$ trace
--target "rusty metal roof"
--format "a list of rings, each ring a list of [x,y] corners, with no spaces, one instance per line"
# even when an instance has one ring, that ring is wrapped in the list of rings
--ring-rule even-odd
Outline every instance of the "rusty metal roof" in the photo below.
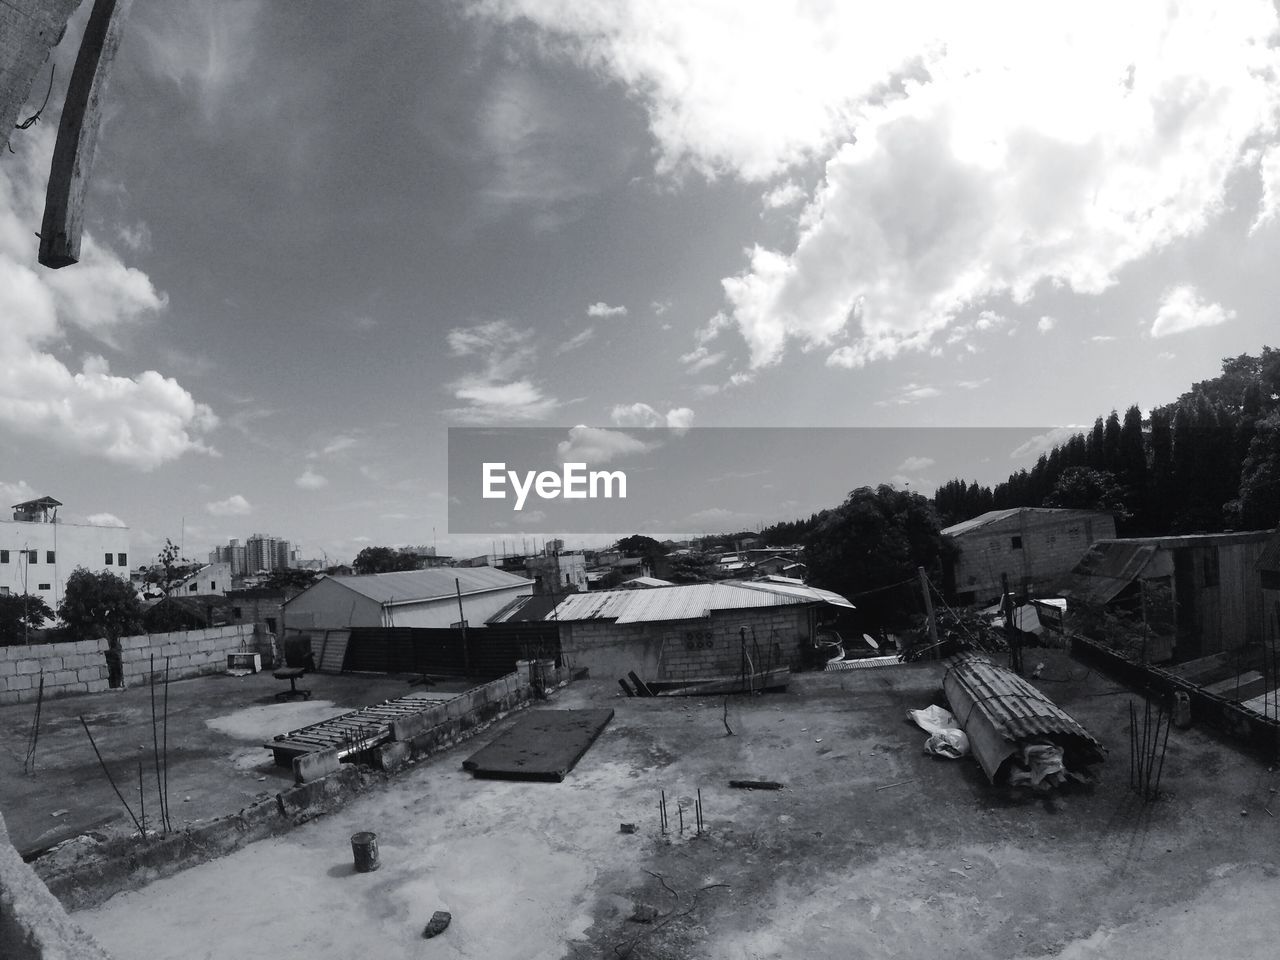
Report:
[[[456,596],[459,590],[464,595],[502,588],[532,588],[532,581],[492,567],[441,567],[429,569],[354,576],[337,576],[330,579],[381,604],[393,604],[411,603]]]
[[[1057,739],[1064,737],[1079,738],[1102,754],[1101,744],[1077,722],[1028,681],[1007,669],[995,666],[984,656],[968,654],[953,658],[943,682],[953,681],[963,686],[972,696],[974,710],[981,711],[1004,738],[1014,742],[1043,737]],[[958,717],[963,725],[966,718]]]
[[[762,580],[758,581],[744,581],[740,585],[748,589],[753,589],[785,596],[797,597],[812,602],[823,602],[850,609],[856,609],[854,605],[840,594],[801,583],[787,583],[774,580]]]
[[[708,616],[711,611],[797,605],[814,602],[815,598],[784,595],[770,591],[747,589],[743,584],[707,583],[653,588],[649,589],[604,591],[570,595],[563,599],[546,619],[559,621],[612,620],[619,624],[656,621],[696,619]]]

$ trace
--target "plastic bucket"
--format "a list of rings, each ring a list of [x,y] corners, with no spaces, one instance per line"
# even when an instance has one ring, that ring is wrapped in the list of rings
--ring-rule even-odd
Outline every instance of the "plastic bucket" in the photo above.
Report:
[[[534,660],[516,660],[516,671],[520,684],[528,686],[532,681],[532,668],[535,662]]]
[[[1176,691],[1174,695],[1173,712],[1173,724],[1180,729],[1188,729],[1191,724],[1191,707],[1188,693],[1184,691]]]
[[[376,833],[371,832],[357,832],[350,837],[356,872],[370,872],[376,870],[380,865]]]

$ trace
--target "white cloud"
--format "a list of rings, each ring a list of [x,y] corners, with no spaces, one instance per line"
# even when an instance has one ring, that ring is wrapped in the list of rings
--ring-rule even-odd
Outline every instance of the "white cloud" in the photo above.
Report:
[[[560,344],[556,349],[556,354],[562,354],[570,352],[582,346],[595,337],[595,328],[590,326],[584,329],[566,341]]]
[[[603,301],[599,301],[589,305],[586,310],[586,315],[593,318],[608,318],[625,316],[629,313],[625,305],[613,306]]]
[[[935,465],[936,461],[931,458],[913,456],[907,458],[898,466],[897,470],[901,473],[914,473],[928,468]]]
[[[957,381],[956,385],[964,389],[971,390],[976,389],[990,382],[990,378],[980,378],[982,379]]]
[[[109,512],[102,512],[89,515],[86,519],[88,523],[93,525],[120,528],[125,528],[127,525],[120,518]]]
[[[1104,343],[1116,341],[1118,339],[1116,336],[1108,335],[1094,335],[1089,338],[1090,342],[1100,343]]]
[[[694,374],[718,364],[726,357],[724,352],[712,352],[705,346],[698,346],[692,351],[680,356],[680,362],[686,365],[687,372]]]
[[[295,484],[302,489],[313,490],[320,489],[328,485],[328,478],[314,472],[312,468],[308,466],[301,475],[295,479]]]
[[[1150,331],[1150,336],[1158,338],[1198,328],[1216,326],[1227,322],[1237,316],[1234,310],[1224,309],[1220,304],[1203,301],[1193,286],[1181,285],[1170,289],[1165,293]]]
[[[1040,333],[1044,334],[1049,332],[1055,328],[1056,324],[1056,320],[1052,317],[1047,315],[1041,317],[1037,323],[1037,328]]]
[[[150,321],[166,307],[166,299],[143,272],[127,266],[89,232],[83,236],[81,263],[56,271],[35,269],[37,243],[28,225],[40,222],[54,129],[37,126],[14,140],[15,153],[0,163],[0,356],[0,428],[32,438],[37,443],[146,470],[191,452],[213,453],[204,438],[219,423],[211,408],[197,400],[175,380],[150,370],[133,377],[112,375],[105,359],[91,355],[83,358],[77,371],[50,351],[64,342],[67,326],[77,327],[110,346],[121,331]]]
[[[4,501],[0,504],[0,508],[34,499],[38,496],[30,485],[24,480],[14,482],[0,481],[0,498]]]
[[[372,331],[379,325],[379,321],[374,317],[367,315],[361,315],[355,317],[350,320],[350,326],[351,330],[357,333],[367,333]]]
[[[1046,453],[1056,446],[1064,444],[1074,435],[1081,432],[1084,428],[1080,426],[1063,426],[1054,428],[1046,433],[1035,435],[1015,448],[1010,454],[1010,459],[1018,459],[1038,457],[1042,453]]]
[[[618,404],[612,408],[610,416],[612,422],[617,426],[650,428],[665,427],[677,430],[685,430],[692,426],[695,411],[687,407],[671,408],[665,416],[648,404],[640,402],[630,404]]]
[[[806,198],[806,191],[794,181],[787,181],[765,193],[761,199],[765,208],[770,210],[793,206]]]
[[[348,435],[336,435],[317,451],[312,451],[307,455],[311,460],[322,456],[331,456],[346,451],[359,443],[358,439]]]
[[[546,418],[561,405],[556,398],[547,396],[528,377],[518,376],[533,363],[536,354],[532,345],[533,329],[517,329],[505,321],[492,321],[470,327],[452,329],[446,339],[454,357],[476,357],[482,362],[482,372],[463,375],[448,385],[455,397],[467,405],[447,411],[448,415],[460,422],[472,424],[494,424],[537,421]]]
[[[1280,146],[1272,145],[1261,153],[1258,168],[1263,190],[1256,217],[1250,229],[1250,233],[1254,233],[1275,219],[1280,209]]]
[[[652,449],[651,445],[618,431],[579,425],[569,429],[568,438],[557,445],[557,452],[562,462],[585,462],[588,466],[604,464],[616,458],[646,452]]]
[[[546,49],[623,84],[647,111],[662,174],[688,169],[750,181],[770,180],[824,160],[824,175],[798,220],[794,243],[750,248],[743,270],[723,280],[725,298],[756,368],[778,362],[790,344],[832,350],[831,365],[851,367],[923,347],[970,309],[998,296],[1025,303],[1046,283],[1091,296],[1112,286],[1123,268],[1200,231],[1221,211],[1233,175],[1257,162],[1256,140],[1275,133],[1280,94],[1276,9],[1266,0],[1221,5],[1081,0],[1065,23],[1028,4],[998,1],[980,7],[922,0],[877,9],[872,30],[864,7],[852,4],[734,4],[693,0],[673,6],[635,0],[591,6],[567,0],[490,0],[481,7],[489,16],[532,24]]]
[[[214,516],[240,516],[249,514],[252,510],[252,506],[246,498],[238,493],[224,500],[206,503],[205,508],[208,513]]]
[[[650,303],[650,308],[654,315],[660,317],[669,311],[672,305],[671,300],[655,300]]]

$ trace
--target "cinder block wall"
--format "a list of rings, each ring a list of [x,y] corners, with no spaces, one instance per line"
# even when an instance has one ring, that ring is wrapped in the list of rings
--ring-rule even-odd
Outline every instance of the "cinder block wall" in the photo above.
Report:
[[[714,611],[709,619],[619,625],[607,622],[581,621],[561,624],[562,651],[569,667],[587,667],[593,677],[623,677],[632,669],[644,679],[679,680],[738,674],[742,668],[741,628],[746,627],[747,650],[756,669],[797,664],[802,659],[804,646],[811,642],[811,617],[809,605]]]
[[[34,701],[38,694],[41,671],[44,675],[44,696],[50,698],[105,691],[109,687],[106,654],[108,642],[104,639],[67,643],[0,647],[0,704]],[[157,673],[164,671],[165,657],[169,658],[170,679],[182,679],[225,670],[227,653],[242,651],[262,652],[264,642],[269,650],[269,641],[250,624],[239,624],[203,630],[121,637],[122,663],[126,685],[144,680],[150,673],[153,653]]]

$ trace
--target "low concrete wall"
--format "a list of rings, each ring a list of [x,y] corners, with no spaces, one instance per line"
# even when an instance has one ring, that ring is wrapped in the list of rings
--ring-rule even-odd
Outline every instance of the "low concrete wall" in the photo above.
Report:
[[[0,956],[7,960],[109,960],[109,956],[92,938],[69,919],[64,908],[52,894],[30,866],[24,863],[10,843],[2,816],[0,816]]]
[[[386,782],[388,772],[426,758],[476,734],[507,713],[527,705],[534,694],[513,673],[420,712],[420,723],[402,728],[408,739],[383,745],[365,757],[376,769],[345,763],[317,779],[301,783],[230,815],[169,835],[146,839],[119,838],[100,845],[95,855],[60,865],[56,852],[34,863],[47,888],[68,910],[94,907],[121,890],[137,888],[195,865],[225,855],[252,842],[285,831],[338,808],[366,789]]]
[[[49,699],[108,690],[107,639],[62,643],[0,647],[0,704],[34,701],[38,694],[42,672],[44,677],[44,696]],[[123,637],[120,642],[125,684],[141,682],[149,676],[153,654],[157,673],[163,672],[166,657],[169,661],[170,679],[181,679],[226,670],[226,654],[239,651],[256,652],[270,649],[269,636],[256,631],[254,624],[240,624],[200,630]]]

